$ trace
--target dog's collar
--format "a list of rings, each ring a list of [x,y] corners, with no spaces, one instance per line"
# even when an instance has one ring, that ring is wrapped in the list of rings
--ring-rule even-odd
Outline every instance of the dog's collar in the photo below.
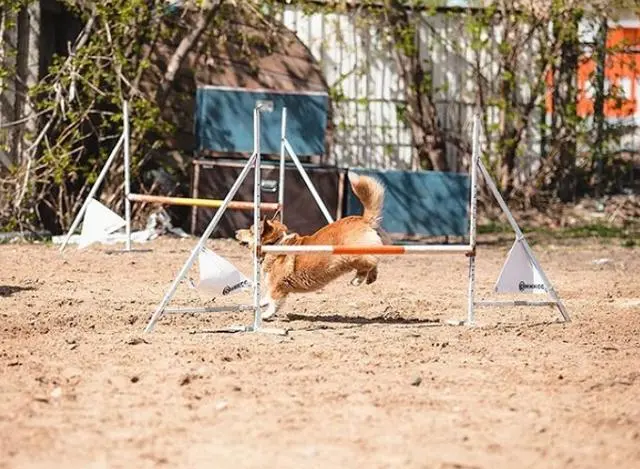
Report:
[[[287,233],[289,234],[284,234],[279,240],[274,243],[274,245],[280,245],[291,239],[295,238],[296,234],[297,233]],[[265,256],[264,254],[260,256],[259,262],[261,265],[264,260]]]
[[[290,234],[285,234],[279,241],[277,244],[282,244],[289,240],[294,238],[297,235],[294,233],[288,233]]]

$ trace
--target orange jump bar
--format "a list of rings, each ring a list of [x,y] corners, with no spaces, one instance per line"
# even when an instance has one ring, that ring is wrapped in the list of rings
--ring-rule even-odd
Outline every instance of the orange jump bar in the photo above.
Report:
[[[405,246],[399,245],[363,246],[351,246],[345,245],[343,246],[335,246],[333,250],[333,254],[338,255],[355,255],[378,254],[398,255],[406,253]]]
[[[134,194],[133,193],[128,196],[129,201],[155,203],[168,205],[195,206],[213,208],[218,208],[223,205],[223,201],[215,199],[184,198],[178,197],[158,196],[154,195]],[[231,209],[244,210],[253,210],[254,204],[248,201],[231,201],[227,207]],[[267,211],[276,211],[279,205],[276,203],[260,203],[260,209]]]
[[[364,255],[368,254],[391,255],[413,254],[424,253],[462,253],[469,254],[474,252],[470,245],[268,245],[260,247],[260,252],[265,253],[278,254],[282,255],[289,254],[320,254],[343,255]]]

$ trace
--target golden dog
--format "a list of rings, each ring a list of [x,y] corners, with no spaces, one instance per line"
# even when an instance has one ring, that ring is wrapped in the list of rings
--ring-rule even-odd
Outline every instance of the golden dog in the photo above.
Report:
[[[377,257],[370,255],[350,255],[336,256],[328,254],[267,254],[261,256],[265,281],[266,294],[261,306],[266,308],[262,315],[263,319],[269,319],[279,310],[288,295],[292,293],[305,293],[320,289],[337,278],[351,271],[355,271],[355,276],[351,282],[352,285],[371,284],[378,278]],[[388,244],[388,238],[380,228],[381,215],[384,196],[384,187],[374,178],[349,173],[349,180],[354,192],[364,207],[363,216],[350,216],[331,223],[309,236],[301,236],[295,233],[289,233],[287,226],[276,219],[277,212],[273,218],[260,221],[261,245],[376,245]],[[236,230],[236,240],[253,247],[254,235],[254,228]]]

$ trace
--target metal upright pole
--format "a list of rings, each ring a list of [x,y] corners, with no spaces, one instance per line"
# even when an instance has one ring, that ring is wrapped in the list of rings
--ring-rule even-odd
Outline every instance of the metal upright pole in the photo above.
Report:
[[[243,183],[255,162],[256,154],[254,153],[247,163],[224,199],[221,207],[216,211],[215,215],[205,230],[198,243],[193,250],[161,302],[155,311],[144,332],[151,332],[153,328],[164,312],[165,308],[177,289],[181,281],[189,270],[211,234],[218,224],[227,207],[235,196],[242,183]]]
[[[71,236],[82,219],[90,202],[94,197],[99,187],[106,175],[118,152],[123,144],[125,138],[123,132],[117,142],[106,162],[93,185],[82,206],[71,226],[59,250],[61,252],[64,250],[69,241]]]
[[[254,319],[253,330],[256,331],[260,330],[262,320],[260,306],[260,283],[261,269],[259,257],[261,237],[260,222],[261,182],[261,165],[260,142],[260,107],[255,107],[253,116],[254,120],[254,151],[255,155],[254,170],[254,235],[253,262],[253,289],[254,311]]]
[[[289,142],[285,138],[284,144],[286,149],[312,195],[316,202],[316,203],[326,219],[327,223],[333,223],[333,219],[321,198],[310,179],[307,173]]]
[[[126,237],[126,251],[131,251],[131,202],[129,198],[130,190],[130,167],[131,163],[130,158],[130,133],[129,120],[128,103],[125,99],[123,103],[124,137],[124,183],[125,205]]]
[[[477,180],[478,164],[480,153],[479,142],[480,118],[479,111],[474,112],[472,143],[471,173],[470,190],[470,209],[469,232],[469,243],[471,250],[469,254],[469,276],[468,299],[468,308],[467,325],[473,325],[475,320],[474,315],[475,273],[476,247],[477,204]]]
[[[278,189],[279,187],[278,201],[280,212],[280,221],[284,223],[284,202],[285,168],[285,157],[286,155],[285,150],[286,132],[287,110],[284,106],[282,112],[281,136],[280,159],[279,176],[279,180]]]

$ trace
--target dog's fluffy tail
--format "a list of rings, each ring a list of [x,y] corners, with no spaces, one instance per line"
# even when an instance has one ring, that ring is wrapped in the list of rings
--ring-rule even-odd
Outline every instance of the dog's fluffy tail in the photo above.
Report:
[[[363,218],[374,228],[378,227],[380,224],[384,198],[384,188],[380,182],[374,178],[368,176],[358,175],[353,172],[349,172],[348,177],[354,192],[363,205],[364,209]]]

